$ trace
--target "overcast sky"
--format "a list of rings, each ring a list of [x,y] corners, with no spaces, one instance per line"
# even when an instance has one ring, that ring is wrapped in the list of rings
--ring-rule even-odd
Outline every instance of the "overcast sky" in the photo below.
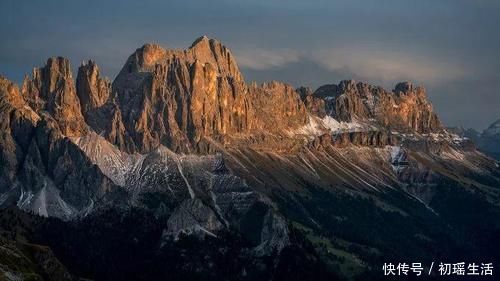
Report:
[[[146,42],[155,42],[167,48],[186,48],[198,37],[205,34],[220,41],[232,50],[247,81],[281,80],[296,86],[308,86],[315,88],[323,84],[337,83],[344,78],[365,81],[391,89],[397,81],[410,80],[427,88],[428,95],[439,115],[446,125],[470,127],[482,129],[500,117],[500,0],[336,0],[320,1],[272,0],[138,1],[36,1],[0,0],[0,73],[10,79],[19,82],[33,67],[42,65],[48,57],[58,55],[70,58],[74,72],[82,60],[95,59],[105,75],[113,79],[129,55]]]

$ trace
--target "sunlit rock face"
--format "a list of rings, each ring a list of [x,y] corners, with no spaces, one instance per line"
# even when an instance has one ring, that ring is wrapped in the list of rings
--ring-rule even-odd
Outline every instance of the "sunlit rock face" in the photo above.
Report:
[[[382,88],[369,85],[361,82],[357,83],[352,80],[343,81],[338,85],[326,85],[319,88],[313,95],[325,100],[326,111],[335,118],[340,120],[349,122],[353,120],[375,120],[383,126],[394,130],[413,131],[424,133],[436,132],[442,129],[441,124],[431,105],[427,100],[424,87],[414,87],[411,83],[405,82],[397,84],[395,88],[392,92],[387,91]]]
[[[37,112],[44,111],[48,113],[57,121],[61,128],[63,134],[69,136],[76,136],[85,134],[89,131],[82,115],[79,99],[77,95],[72,76],[69,60],[61,57],[48,58],[46,65],[42,67],[33,69],[32,77],[25,77],[22,89],[22,94],[25,98],[28,104]]]
[[[186,50],[167,50],[155,44],[146,44],[129,57],[123,68],[113,83],[113,94],[121,114],[124,132],[112,127],[107,133],[111,141],[127,151],[147,152],[160,145],[165,145],[176,151],[194,152],[199,150],[199,144],[204,142],[206,137],[217,139],[225,135],[252,134],[256,131],[286,129],[304,124],[306,118],[305,109],[296,92],[290,86],[277,82],[261,85],[246,85],[233,57],[228,49],[216,40],[201,37]]]
[[[101,77],[99,68],[95,62],[91,60],[87,62],[83,62],[78,71],[78,75],[76,79],[77,91],[80,101],[82,110],[86,115],[92,110],[100,107],[104,105],[110,96],[110,81]]]
[[[289,85],[276,81],[260,84],[246,84],[230,51],[218,41],[201,36],[187,50],[169,50],[154,44],[147,44],[136,50],[128,59],[113,83],[101,76],[99,68],[94,61],[85,62],[79,67],[75,88],[68,60],[60,57],[50,58],[45,66],[34,69],[32,77],[26,77],[21,91],[7,79],[2,80],[3,113],[7,121],[4,125],[2,181],[5,187],[20,186],[17,192],[24,192],[18,202],[33,203],[22,196],[32,196],[41,190],[55,198],[58,203],[50,204],[73,214],[82,210],[97,198],[121,187],[133,202],[143,189],[158,192],[163,185],[176,177],[186,183],[177,154],[184,153],[202,155],[222,154],[228,161],[230,170],[238,172],[235,176],[246,178],[245,172],[255,168],[244,163],[264,152],[280,155],[292,163],[292,157],[305,157],[310,149],[315,157],[305,162],[307,166],[324,165],[333,167],[337,165],[318,153],[336,154],[336,150],[366,148],[380,150],[386,147],[401,147],[442,157],[443,152],[449,158],[457,151],[475,149],[465,141],[444,130],[426,97],[424,89],[406,82],[396,85],[393,91],[350,80],[323,86],[315,91],[304,87],[296,89]],[[360,183],[343,175],[342,184],[357,188],[371,182],[368,177]],[[385,167],[390,175],[391,165],[383,156],[377,159],[382,162],[373,167]],[[190,187],[195,185],[187,184],[173,194],[191,194]],[[375,182],[399,179],[397,174],[392,177],[383,176]],[[161,160],[166,150],[171,156],[168,161]],[[159,172],[168,169],[170,177],[162,177]],[[196,177],[192,180],[204,182],[209,179]],[[254,183],[259,185],[270,179],[264,178]],[[369,162],[376,160],[371,156],[364,160]],[[260,176],[253,176],[247,180],[253,181]],[[200,167],[209,173],[211,169]],[[328,181],[329,176],[319,181]]]
[[[449,214],[461,213],[463,205],[474,210],[461,215],[485,215],[490,224],[499,218],[488,211],[499,205],[500,172],[497,162],[477,151],[471,140],[443,127],[426,96],[424,89],[405,82],[396,85],[393,91],[351,80],[323,86],[314,91],[306,87],[295,88],[282,82],[246,83],[231,52],[217,40],[201,37],[185,50],[169,50],[154,44],[146,44],[131,55],[113,82],[103,77],[94,61],[82,62],[74,84],[68,59],[52,58],[26,78],[21,88],[0,76],[0,207],[15,205],[22,209],[44,216],[55,217],[80,223],[79,218],[116,223],[140,210],[151,215],[151,225],[162,226],[154,236],[155,251],[166,245],[173,245],[184,236],[225,241],[228,235],[242,242],[241,256],[251,259],[273,257],[289,247],[311,243],[310,251],[321,253],[326,260],[339,249],[357,252],[352,261],[360,267],[373,262],[373,255],[393,251],[405,253],[409,245],[417,245],[409,252],[417,257],[429,255],[428,250],[439,248],[442,233],[455,237],[467,237],[464,233],[455,235],[460,227]],[[481,135],[490,139],[498,137],[498,121]],[[103,216],[109,209],[121,219]],[[134,225],[120,225],[128,230],[138,228]],[[416,237],[424,237],[418,244],[414,244]],[[339,259],[333,258],[329,262],[336,264]],[[444,227],[434,232],[436,226]]]
[[[78,135],[87,132],[87,125],[82,120],[70,118],[82,115],[72,110],[79,110],[79,105],[71,104],[65,97],[70,96],[69,100],[78,101],[71,91],[71,82],[64,80],[63,76],[70,77],[67,72],[63,73],[44,70],[52,74],[52,81],[43,79],[37,74],[32,82],[25,82],[25,90],[34,85],[44,90],[38,92],[32,91],[21,94],[17,86],[4,78],[0,78],[1,110],[3,124],[1,129],[2,137],[0,144],[2,148],[2,162],[0,185],[3,194],[0,201],[1,205],[15,204],[21,208],[33,211],[44,216],[54,216],[67,219],[87,210],[92,203],[114,189],[113,183],[84,155],[83,151],[70,141],[67,136]],[[65,60],[60,60],[61,66],[66,69]],[[49,66],[53,64],[49,59]],[[33,101],[39,101],[30,105]],[[72,114],[68,116],[63,113]]]
[[[148,152],[162,144],[171,148],[175,151],[196,151],[196,146],[204,136],[210,136],[244,132],[248,130],[253,113],[246,85],[229,50],[217,41],[202,37],[186,50],[166,50],[157,45],[147,44],[130,56],[125,65],[113,83],[113,92],[122,116],[126,136],[120,136],[114,140],[119,146],[129,151]]]

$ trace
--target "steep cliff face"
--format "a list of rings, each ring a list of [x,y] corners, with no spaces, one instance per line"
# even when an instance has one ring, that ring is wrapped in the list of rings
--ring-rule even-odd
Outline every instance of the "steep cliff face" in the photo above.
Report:
[[[277,81],[273,81],[259,86],[252,84],[249,89],[253,108],[255,115],[250,128],[260,130],[277,133],[287,130],[292,130],[307,123],[307,111],[298,93],[294,90],[292,86]]]
[[[242,132],[248,127],[249,111],[249,102],[246,97],[246,86],[233,58],[229,51],[217,41],[202,37],[186,50],[166,50],[157,45],[147,44],[130,56],[125,65],[113,83],[113,91],[120,109],[126,134],[130,135],[129,139],[122,137],[125,143],[117,144],[129,151],[148,152],[162,144],[178,151],[195,151],[196,144],[205,136]]]
[[[397,137],[388,133],[384,131],[371,131],[367,132],[354,132],[342,133],[335,135],[332,141],[333,145],[337,147],[346,147],[352,145],[374,147],[380,147],[397,145],[399,141]]]
[[[314,93],[311,88],[307,87],[301,87],[297,89],[297,90],[308,112],[321,118],[325,117],[327,114],[326,115],[326,110],[325,99],[316,97],[313,95]]]
[[[234,175],[227,169],[223,155],[179,155],[164,147],[160,147],[147,154],[141,155],[134,155],[121,152],[103,138],[97,135],[94,134],[73,140],[85,153],[108,177],[128,191],[132,205],[155,209],[169,207],[171,211],[163,237],[166,240],[173,238],[177,239],[181,233],[213,236],[227,228],[240,229],[253,229],[253,232],[241,231],[245,237],[252,237],[255,251],[262,254],[269,253],[273,250],[280,250],[288,244],[288,229],[282,217],[278,216],[269,203],[269,199],[260,194],[240,178]],[[260,211],[254,214],[255,209]],[[262,234],[258,235],[259,230]]]
[[[493,123],[485,130],[483,132],[481,135],[481,139],[479,144],[481,149],[482,149],[493,156],[498,159],[500,159],[500,120],[497,120],[497,121]]]
[[[25,77],[22,89],[22,94],[28,103],[36,112],[45,111],[49,113],[59,124],[64,135],[71,136],[76,136],[86,134],[88,129],[81,112],[79,99],[76,93],[69,62],[67,59],[59,57],[48,58],[46,65],[40,68],[35,68],[31,77]]]
[[[84,63],[79,67],[76,82],[76,90],[80,103],[81,110],[87,124],[89,124],[95,131],[100,132],[106,127],[107,120],[102,119],[99,113],[103,109],[105,104],[109,101],[111,93],[111,82],[107,79],[101,77],[99,68],[95,62],[90,59],[88,62]]]
[[[127,178],[123,171],[132,167],[138,160],[129,155],[138,152],[144,155],[166,148],[174,152],[202,153],[255,150],[276,153],[301,153],[304,149],[323,150],[331,146],[335,148],[363,147],[380,148],[408,143],[404,139],[430,138],[427,133],[440,133],[441,126],[422,88],[406,83],[398,84],[392,92],[368,84],[343,81],[338,85],[325,85],[314,92],[307,88],[294,89],[289,85],[275,81],[262,84],[246,84],[230,51],[216,40],[201,37],[185,50],[168,50],[154,44],[146,44],[131,55],[113,83],[102,77],[95,62],[89,61],[80,66],[74,87],[68,60],[61,58],[49,58],[46,66],[34,70],[33,77],[24,79],[22,93],[9,81],[2,79],[2,113],[6,121],[2,125],[2,176],[3,190],[13,189],[11,198],[25,192],[17,203],[28,209],[43,201],[28,199],[32,196],[57,198],[55,213],[67,216],[85,208],[95,199],[114,191],[116,186],[126,186]],[[83,138],[103,136],[109,143],[103,146],[96,145],[89,156],[88,147],[80,146]],[[426,146],[413,144],[412,150],[425,150]],[[152,183],[147,180],[141,181],[148,186],[156,186],[156,175]],[[452,141],[449,135],[437,134],[438,138]],[[237,159],[243,154],[235,154]]]
[[[187,50],[167,50],[155,44],[146,44],[131,55],[110,88],[108,83],[99,76],[99,71],[95,63],[90,62],[80,68],[77,80],[77,91],[81,101],[83,113],[88,124],[97,132],[124,151],[146,153],[164,145],[177,152],[204,153],[212,151],[214,141],[223,144],[252,143],[261,142],[263,146],[277,147],[271,136],[282,136],[308,125],[310,115],[322,118],[329,116],[340,122],[377,125],[382,130],[425,133],[441,131],[441,125],[425,95],[424,89],[407,83],[398,84],[393,92],[366,84],[343,80],[339,85],[325,85],[314,92],[307,88],[294,89],[288,85],[275,81],[258,85],[245,83],[234,59],[229,50],[216,40],[200,37]],[[288,138],[282,142],[295,146],[295,140]],[[364,130],[373,130],[372,125]]]
[[[201,37],[186,50],[166,50],[157,45],[147,44],[130,56],[122,70],[113,83],[113,92],[120,110],[125,130],[121,132],[117,130],[116,138],[107,138],[127,151],[148,152],[162,144],[171,148],[175,151],[194,152],[198,150],[200,144],[206,138],[220,139],[226,135],[250,134],[257,130],[274,130],[303,124],[306,117],[305,110],[297,94],[291,87],[277,82],[265,84],[260,87],[246,85],[234,59],[228,49],[216,40]],[[268,121],[276,121],[273,125]]]
[[[72,127],[75,123],[70,120],[59,118],[64,110],[58,108],[51,112],[43,109],[48,108],[46,104],[35,112],[23,98],[18,89],[13,83],[1,77],[0,82],[0,114],[3,121],[0,130],[1,137],[0,144],[1,150],[0,189],[3,193],[0,200],[0,205],[5,206],[15,204],[20,208],[33,211],[41,215],[65,218],[70,218],[87,209],[94,201],[104,197],[107,193],[114,190],[114,185],[85,155],[77,146],[69,141],[66,137],[71,130],[86,127]],[[69,105],[67,100],[56,104],[64,105],[71,109],[75,109],[78,105]],[[39,96],[33,95],[31,101],[32,102]],[[39,99],[42,105],[45,100]],[[32,85],[26,82],[25,86]],[[62,95],[67,92],[58,92]]]
[[[17,180],[16,175],[25,155],[29,148],[31,136],[36,125],[40,118],[38,114],[29,107],[21,96],[19,89],[15,84],[1,76],[0,77],[0,117],[2,121],[0,125],[0,192],[5,192],[11,187],[16,185]]]
[[[484,243],[469,245],[472,252],[492,249],[490,237],[499,237],[498,217],[500,174],[498,163],[476,151],[470,141],[444,130],[426,97],[424,89],[407,83],[399,83],[393,91],[353,81],[343,81],[336,85],[324,85],[314,92],[307,88],[295,88],[283,83],[246,84],[230,51],[217,41],[202,36],[186,50],[168,50],[154,44],[146,44],[131,55],[113,83],[102,77],[97,64],[91,61],[81,64],[74,87],[68,60],[54,57],[24,80],[22,89],[0,76],[0,207],[14,205],[41,215],[72,219],[80,215],[87,218],[72,223],[74,237],[56,229],[49,232],[56,247],[62,246],[73,258],[75,249],[88,254],[80,260],[85,270],[90,264],[106,272],[110,269],[99,260],[106,254],[111,263],[121,256],[114,247],[116,240],[145,251],[168,253],[185,234],[203,238],[200,248],[218,256],[230,233],[243,242],[236,254],[252,260],[237,270],[244,280],[252,273],[247,265],[287,263],[288,259],[274,258],[283,253],[298,261],[297,239],[308,240],[329,264],[351,270],[352,277],[369,267],[376,268],[389,257],[402,259],[440,256],[428,249],[443,250],[448,255],[464,244],[460,237],[487,237]],[[107,241],[114,241],[105,252],[95,252],[93,248],[80,246],[81,240],[93,236],[96,248],[106,248]],[[484,134],[496,138],[498,126],[494,125]],[[478,219],[486,219],[487,229],[476,229]],[[188,254],[180,247],[183,257],[189,260],[200,253]],[[114,232],[100,231],[110,225],[120,227]],[[213,268],[203,254],[200,264]],[[150,225],[139,231],[144,235],[137,237],[138,224]],[[467,218],[457,223],[457,213]],[[164,264],[163,253],[155,262]]]
[[[474,142],[474,143],[478,148],[480,150],[492,157],[498,160],[500,159],[500,120],[496,120],[498,121],[493,122],[490,126],[481,132],[479,132],[473,129],[455,128],[450,128],[450,130],[454,131],[456,134],[467,138]]]
[[[319,88],[314,94],[315,97],[325,100],[325,107],[328,114],[340,120],[349,122],[355,120],[374,120],[381,125],[390,129],[406,131],[415,131],[421,133],[437,132],[442,129],[441,124],[431,105],[427,100],[425,90],[421,87],[415,87],[410,83],[407,82],[399,83],[391,93],[380,87],[373,86],[363,83],[357,83],[351,80],[347,81],[341,81],[339,85],[326,85]]]
[[[78,75],[76,80],[77,88],[77,93],[80,100],[82,112],[86,115],[91,111],[104,105],[110,96],[111,88],[111,82],[107,79],[101,77],[99,68],[95,62],[90,59],[87,63],[83,63],[78,70]]]

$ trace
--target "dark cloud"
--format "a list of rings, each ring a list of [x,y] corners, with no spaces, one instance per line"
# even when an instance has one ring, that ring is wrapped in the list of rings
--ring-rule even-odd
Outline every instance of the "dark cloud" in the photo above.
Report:
[[[354,78],[390,88],[399,80],[413,80],[426,86],[430,97],[443,120],[448,124],[470,126],[481,129],[500,116],[500,93],[497,86],[500,82],[500,62],[498,55],[500,48],[500,2],[496,0],[334,0],[301,1],[293,0],[223,0],[201,1],[189,0],[153,1],[149,0],[139,1],[57,1],[53,0],[25,2],[14,0],[2,0],[0,4],[0,73],[18,82],[35,66],[41,65],[50,56],[59,55],[69,57],[75,70],[80,61],[91,58],[96,60],[106,75],[114,78],[129,54],[146,42],[156,42],[168,48],[185,48],[197,37],[203,34],[219,39],[235,52],[247,81],[283,80],[297,86],[304,85],[315,87],[325,83],[336,83],[341,79]]]

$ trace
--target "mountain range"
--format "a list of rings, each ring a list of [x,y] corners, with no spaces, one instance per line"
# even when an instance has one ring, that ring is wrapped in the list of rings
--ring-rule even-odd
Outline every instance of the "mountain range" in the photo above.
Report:
[[[102,76],[96,61],[83,62],[73,77],[70,61],[61,57],[53,57],[26,77],[20,87],[0,76],[0,231],[4,246],[0,247],[0,272],[5,280],[77,280],[81,278],[107,280],[383,280],[382,268],[383,262],[454,262],[461,259],[482,262],[500,262],[500,163],[481,151],[498,151],[499,121],[483,133],[479,142],[465,133],[445,128],[427,98],[425,89],[408,82],[399,83],[391,90],[351,80],[322,86],[315,90],[274,81],[262,84],[246,83],[230,50],[216,40],[202,36],[185,50],[165,49],[155,44],[146,44],[132,53],[113,82]]]
[[[491,124],[486,129],[481,132],[475,130],[470,128],[466,129],[459,127],[447,128],[451,131],[457,134],[457,135],[471,139],[476,145],[478,149],[482,151],[486,154],[500,161],[500,119]]]

